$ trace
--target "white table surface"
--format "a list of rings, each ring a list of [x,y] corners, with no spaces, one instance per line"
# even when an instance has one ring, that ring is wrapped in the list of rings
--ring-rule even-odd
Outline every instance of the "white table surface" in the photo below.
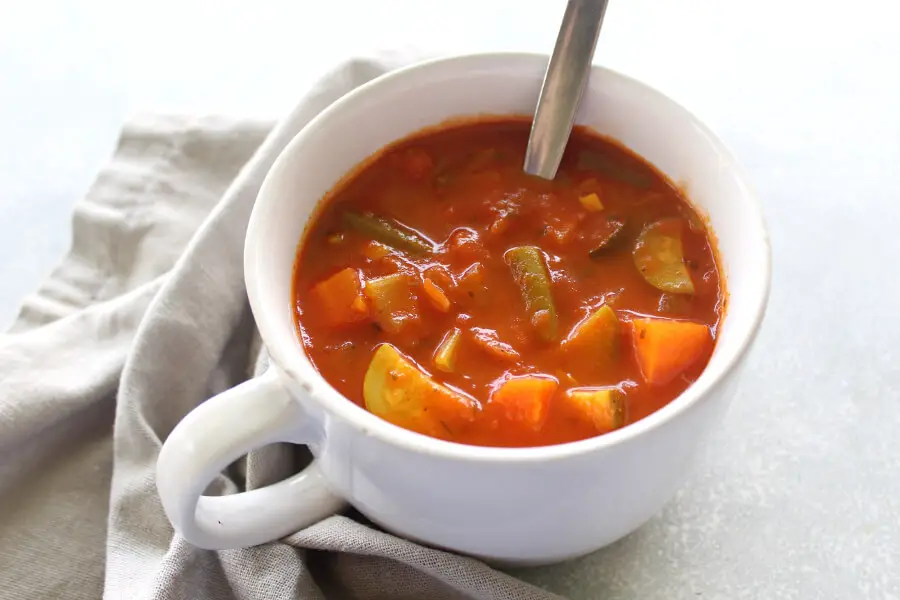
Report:
[[[744,164],[761,197],[773,237],[775,272],[769,313],[738,398],[682,493],[650,524],[612,547],[572,563],[521,573],[525,578],[575,599],[900,598],[900,284],[898,277],[900,206],[900,35],[880,0],[848,2],[792,0],[612,0],[596,60],[644,80],[683,103],[716,130]],[[338,60],[358,50],[414,46],[444,50],[509,49],[550,50],[564,2],[560,0],[351,1],[315,0],[276,2],[120,2],[47,0],[0,4],[0,325],[12,320],[20,297],[38,285],[68,247],[70,210],[112,152],[121,123],[138,110],[276,116],[287,110],[308,84]]]

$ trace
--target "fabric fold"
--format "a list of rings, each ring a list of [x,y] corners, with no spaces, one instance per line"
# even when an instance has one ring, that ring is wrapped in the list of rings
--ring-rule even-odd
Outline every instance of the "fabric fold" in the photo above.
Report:
[[[329,518],[279,541],[252,548],[215,552],[194,548],[174,533],[159,503],[154,480],[155,462],[161,443],[185,414],[208,398],[262,371],[266,360],[249,310],[243,280],[243,239],[256,194],[272,162],[291,138],[324,108],[359,85],[421,56],[393,56],[349,61],[322,78],[280,124],[208,119],[141,117],[125,127],[115,156],[75,211],[72,251],[39,292],[26,300],[16,325],[0,339],[0,570],[7,576],[6,597],[191,599],[450,598],[535,599],[555,596],[471,559],[417,545],[374,528],[352,514]],[[282,444],[258,450],[217,478],[211,493],[229,493],[270,483],[297,471],[309,458],[305,448]]]

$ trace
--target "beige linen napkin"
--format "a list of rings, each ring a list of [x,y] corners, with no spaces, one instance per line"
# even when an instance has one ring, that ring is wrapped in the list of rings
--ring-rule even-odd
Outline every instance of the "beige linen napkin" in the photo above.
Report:
[[[214,552],[197,549],[175,535],[160,506],[154,483],[155,460],[162,441],[185,414],[207,398],[257,373],[264,361],[243,286],[242,248],[247,220],[262,178],[280,150],[305,123],[343,94],[406,61],[382,58],[351,60],[322,79],[280,124],[210,119],[143,117],[126,126],[112,161],[74,211],[72,250],[42,288],[26,300],[12,331],[0,337],[0,594],[4,598],[130,599],[445,598],[535,599],[555,597],[473,560],[420,546],[377,530],[355,513],[330,518],[280,541],[248,549]],[[299,468],[307,458],[303,448],[279,444],[254,453],[215,482],[220,494],[276,482]]]

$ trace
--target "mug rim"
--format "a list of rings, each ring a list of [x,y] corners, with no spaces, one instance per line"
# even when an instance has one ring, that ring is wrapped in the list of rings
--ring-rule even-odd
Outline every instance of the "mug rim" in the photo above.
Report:
[[[727,169],[733,173],[743,192],[743,201],[752,214],[759,244],[765,251],[757,255],[762,284],[749,299],[750,327],[736,345],[724,358],[724,365],[706,381],[695,382],[663,407],[646,416],[615,431],[580,440],[547,446],[513,447],[478,446],[438,439],[403,428],[378,417],[339,393],[312,365],[302,348],[288,350],[277,344],[270,346],[266,341],[266,332],[281,327],[268,312],[258,290],[256,241],[261,227],[258,207],[272,194],[273,176],[302,143],[306,132],[327,121],[361,96],[417,73],[449,64],[470,61],[475,65],[482,63],[549,60],[549,54],[526,52],[475,52],[428,59],[389,71],[352,90],[325,108],[296,133],[278,155],[264,178],[249,219],[244,248],[245,286],[261,337],[270,355],[272,366],[296,381],[322,409],[352,426],[357,432],[414,452],[457,460],[496,461],[516,463],[565,459],[613,448],[635,440],[671,422],[696,405],[710,397],[715,390],[739,365],[757,336],[768,305],[771,285],[771,244],[762,208],[744,172],[725,143],[690,111],[662,92],[630,76],[597,64],[592,65],[592,73],[602,72],[652,94],[681,111],[714,145],[717,153],[727,160]],[[288,366],[294,353],[299,353],[301,364],[304,360],[319,385],[311,386],[307,378]],[[331,392],[323,394],[313,390],[323,388]],[[302,242],[302,238],[296,242],[295,254]],[[310,220],[318,213],[314,210],[309,215]]]

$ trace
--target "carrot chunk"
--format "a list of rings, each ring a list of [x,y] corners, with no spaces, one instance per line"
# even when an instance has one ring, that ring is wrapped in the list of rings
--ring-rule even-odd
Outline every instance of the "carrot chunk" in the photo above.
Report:
[[[557,389],[559,383],[554,379],[546,376],[536,375],[529,375],[509,378],[501,383],[494,391],[491,396],[491,403],[502,407],[504,414],[509,420],[521,423],[536,431],[541,429],[548,414],[550,401]]]
[[[438,310],[442,312],[448,312],[451,304],[449,299],[441,288],[429,278],[425,278],[423,281],[423,288],[426,296],[432,305]]]
[[[655,318],[639,318],[632,320],[632,335],[636,358],[644,378],[650,385],[664,385],[672,380],[696,361],[713,340],[708,326],[698,322]]]
[[[348,267],[315,285],[312,290],[312,297],[319,303],[328,322],[333,326],[357,322],[366,318],[369,313],[368,305],[363,298],[359,272],[355,269]]]
[[[423,275],[429,279],[444,291],[451,291],[455,284],[454,278],[445,266],[438,264],[433,264],[423,271]]]

